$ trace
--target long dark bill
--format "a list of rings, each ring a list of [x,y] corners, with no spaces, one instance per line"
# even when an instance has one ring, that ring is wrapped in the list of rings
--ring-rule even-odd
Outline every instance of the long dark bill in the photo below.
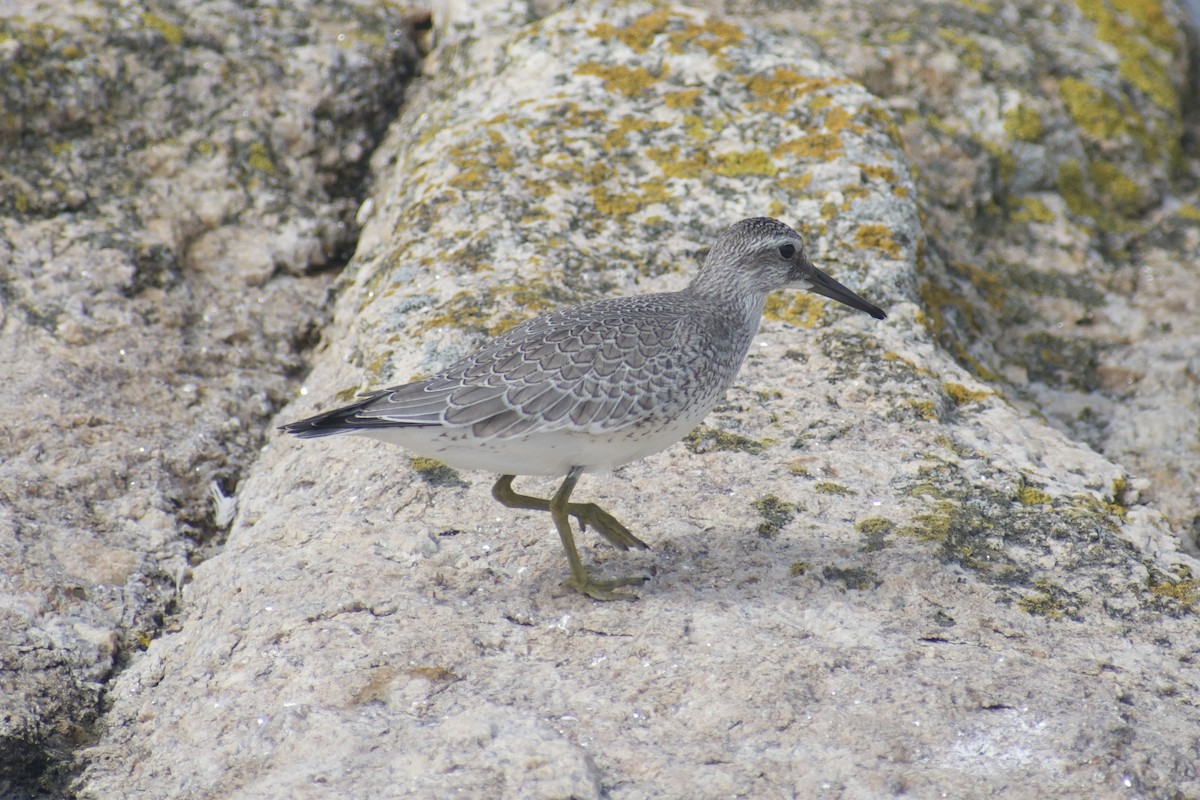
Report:
[[[866,313],[877,319],[881,320],[886,318],[886,314],[882,310],[866,301],[861,297],[816,267],[811,267],[805,278],[811,284],[809,290]]]

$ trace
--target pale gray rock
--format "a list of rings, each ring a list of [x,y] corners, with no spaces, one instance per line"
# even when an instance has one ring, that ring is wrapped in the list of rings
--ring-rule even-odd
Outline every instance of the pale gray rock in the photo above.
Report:
[[[418,54],[402,14],[373,3],[293,4],[284,11],[216,1],[149,8],[106,2],[0,3],[0,410],[7,422],[0,444],[0,796],[56,791],[73,748],[92,739],[106,682],[159,634],[191,563],[206,556],[224,535],[213,519],[209,488],[215,481],[232,493],[304,364],[329,279],[309,276],[344,260],[355,239],[354,210],[366,159],[397,105]]]
[[[806,233],[814,262],[890,312],[884,325],[805,296],[783,295],[771,308],[740,380],[703,430],[678,447],[579,486],[653,546],[651,552],[621,553],[581,536],[599,573],[651,573],[638,603],[599,605],[557,586],[567,570],[548,518],[506,510],[489,499],[491,476],[455,475],[370,440],[270,441],[239,488],[239,513],[224,550],[197,567],[175,624],[112,682],[103,738],[82,756],[79,797],[275,798],[281,796],[358,797],[1185,797],[1200,793],[1195,563],[1154,502],[1138,498],[1127,468],[1029,410],[1049,395],[988,363],[1018,360],[998,330],[1028,337],[1036,320],[982,312],[988,280],[955,266],[955,253],[987,253],[1002,246],[1084,248],[1080,227],[1101,226],[1029,160],[1025,182],[1055,217],[1016,237],[962,212],[994,202],[987,173],[966,155],[931,159],[938,146],[992,152],[968,137],[931,138],[948,126],[901,118],[809,34],[882,22],[873,8],[767,30],[742,18],[646,4],[578,3],[533,21],[530,6],[488,4],[477,17],[444,4],[428,74],[372,160],[376,189],[358,215],[365,225],[299,399],[276,418],[279,423],[447,364],[516,319],[587,297],[678,288],[696,271],[698,253],[729,221],[766,212]],[[912,80],[953,96],[1007,97],[930,43],[991,11],[960,4],[924,7],[907,40],[928,70]],[[1050,7],[1063,29],[1031,30],[1036,55],[1087,40],[1094,26],[1066,5]],[[1121,168],[1136,169],[1147,207],[1173,209],[1165,165],[1121,151]],[[1089,80],[1120,92],[1121,62],[1096,47]],[[1079,121],[1061,117],[1054,136],[1083,142]],[[1180,88],[1180,52],[1162,68]],[[526,478],[517,487],[545,493],[554,483]],[[1017,60],[996,44],[998,65]]]
[[[794,11],[778,10],[772,2],[709,3],[749,15],[769,14],[773,25],[810,31],[821,40],[824,55],[883,99],[895,114],[903,147],[922,175],[918,199],[929,223],[922,300],[941,344],[976,376],[999,388],[1013,402],[1125,466],[1138,488],[1131,496],[1154,501],[1193,555],[1200,553],[1200,462],[1195,453],[1200,414],[1200,280],[1200,209],[1195,28],[1177,3],[920,2],[897,4],[837,0]]]

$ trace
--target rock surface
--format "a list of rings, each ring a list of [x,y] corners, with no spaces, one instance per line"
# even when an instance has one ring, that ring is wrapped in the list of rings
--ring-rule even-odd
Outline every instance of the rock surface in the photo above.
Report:
[[[921,265],[921,300],[942,345],[977,376],[1003,387],[1006,398],[1116,461],[1138,476],[1142,493],[1164,512],[1192,555],[1200,554],[1200,359],[1200,292],[1195,288],[1200,240],[1195,139],[1199,114],[1194,26],[1190,46],[1181,9],[1171,3],[1078,2],[1057,4],[928,2],[882,5],[850,1],[823,3],[811,11],[775,14],[776,23],[815,32],[828,59],[889,103],[906,153],[920,170],[919,196],[929,246]],[[743,13],[765,13],[771,4],[744,4]]]
[[[283,11],[209,1],[153,11],[116,3],[25,2],[0,14],[0,345],[3,363],[0,410],[8,421],[0,449],[0,797],[55,790],[72,749],[90,738],[107,680],[160,633],[191,562],[203,558],[224,533],[213,521],[211,484],[232,493],[305,365],[329,279],[319,272],[344,262],[356,238],[356,196],[369,155],[393,115],[417,55],[402,15],[370,3],[296,4]]]
[[[701,249],[730,221],[766,212],[803,230],[814,261],[890,313],[882,324],[806,295],[775,300],[738,384],[704,427],[678,447],[579,486],[653,545],[645,554],[586,548],[601,574],[650,573],[638,603],[598,605],[557,586],[567,568],[547,517],[505,510],[489,499],[490,476],[459,475],[366,439],[307,442],[257,438],[283,393],[324,280],[295,275],[315,259],[279,257],[260,215],[239,213],[210,261],[187,260],[181,284],[237,332],[140,316],[109,321],[109,338],[172,334],[193,350],[158,339],[132,372],[159,395],[136,396],[101,369],[91,394],[48,385],[47,395],[92,403],[128,427],[130,402],[162,415],[158,473],[113,470],[133,435],[101,418],[83,486],[140,481],[120,499],[158,510],[155,537],[136,526],[114,552],[87,547],[53,508],[15,494],[79,450],[48,444],[67,412],[42,410],[21,433],[59,459],[5,453],[16,545],[36,523],[92,559],[75,569],[90,596],[122,562],[161,598],[121,606],[162,611],[199,526],[206,483],[236,469],[240,507],[224,550],[197,566],[169,629],[138,655],[124,636],[153,629],[98,614],[94,633],[60,611],[30,615],[30,637],[69,629],[93,646],[57,645],[91,682],[79,706],[89,709],[118,656],[130,661],[110,685],[100,741],[78,754],[77,797],[486,796],[522,797],[797,796],[1185,797],[1200,794],[1200,729],[1196,563],[1180,544],[1190,525],[1196,332],[1197,154],[1186,147],[1189,50],[1174,6],[1091,3],[993,7],[969,2],[888,7],[834,3],[796,13],[580,3],[540,17],[520,2],[441,5],[428,75],[372,158],[375,189],[301,398],[277,423],[443,366],[516,319],[591,296],[680,288],[696,270]],[[344,218],[349,198],[305,194],[301,184],[269,197],[313,203],[294,226]],[[5,338],[54,365],[62,324],[17,336],[7,292]],[[99,503],[74,490],[56,495],[89,536],[111,541]],[[182,422],[165,386],[195,372],[206,393]],[[173,469],[192,436],[210,444],[217,467]],[[49,306],[56,286],[29,267],[20,297]],[[72,716],[40,712],[31,701],[16,707],[47,729]],[[321,47],[291,54],[290,68],[319,70]],[[25,584],[43,593],[59,579],[44,569]],[[28,409],[32,378],[5,388]],[[235,353],[245,382],[219,383]],[[517,488],[548,494],[554,482],[526,478]],[[251,314],[261,292],[292,293]],[[379,52],[404,53],[407,39],[386,37]],[[113,190],[121,205],[146,193]]]

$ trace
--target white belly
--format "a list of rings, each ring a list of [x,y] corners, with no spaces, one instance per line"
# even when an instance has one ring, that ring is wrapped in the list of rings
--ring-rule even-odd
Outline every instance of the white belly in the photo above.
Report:
[[[616,467],[661,451],[682,439],[703,420],[709,409],[700,408],[680,418],[651,426],[633,426],[602,433],[567,430],[534,432],[511,438],[476,438],[469,428],[452,428],[428,426],[369,428],[354,432],[382,441],[399,445],[416,454],[441,461],[454,468],[462,470],[481,470],[499,474],[530,475],[565,475],[572,467],[582,467],[584,472],[608,472]]]

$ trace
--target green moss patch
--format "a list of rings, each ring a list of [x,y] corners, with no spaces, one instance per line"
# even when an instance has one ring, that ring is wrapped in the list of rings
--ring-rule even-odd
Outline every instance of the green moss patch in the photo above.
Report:
[[[826,581],[841,583],[847,590],[872,590],[882,584],[882,580],[874,570],[858,567],[841,567],[827,566],[822,569],[822,576]]]
[[[745,452],[754,455],[759,455],[765,450],[765,446],[762,442],[734,433],[704,426],[700,426],[687,435],[683,441],[688,450],[697,454],[719,451]]]
[[[445,487],[445,486],[464,487],[469,485],[456,470],[435,459],[417,456],[410,459],[410,463],[414,470],[421,479],[432,486]]]
[[[765,538],[773,538],[787,524],[792,520],[798,509],[796,505],[782,500],[774,494],[767,494],[755,500],[752,505],[763,519],[757,526],[756,531],[759,535]]]

